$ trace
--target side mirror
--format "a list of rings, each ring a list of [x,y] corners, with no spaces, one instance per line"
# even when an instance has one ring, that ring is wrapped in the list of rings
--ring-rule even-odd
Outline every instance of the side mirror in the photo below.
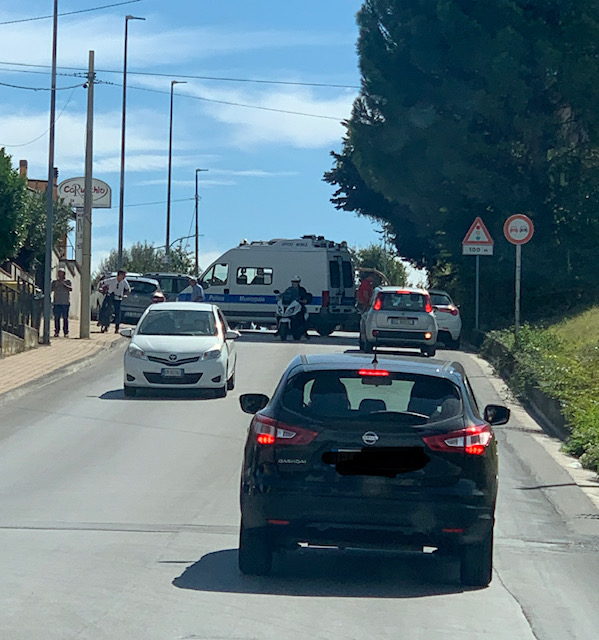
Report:
[[[500,405],[487,405],[484,410],[484,417],[485,421],[492,425],[501,425],[505,424],[509,421],[510,415],[510,409],[504,406]]]
[[[260,394],[254,394],[250,393],[248,394],[242,394],[239,399],[242,411],[249,414],[254,414],[266,407],[269,401],[268,395]]]
[[[210,283],[208,282],[198,282],[199,285],[204,289],[206,289],[210,287]]]
[[[235,340],[240,338],[241,337],[241,333],[235,330],[233,330],[229,329],[228,331],[227,329],[225,336],[226,340]]]
[[[125,328],[121,330],[120,329],[120,334],[125,337],[130,338],[132,337],[134,330],[133,328],[129,327],[130,328]]]

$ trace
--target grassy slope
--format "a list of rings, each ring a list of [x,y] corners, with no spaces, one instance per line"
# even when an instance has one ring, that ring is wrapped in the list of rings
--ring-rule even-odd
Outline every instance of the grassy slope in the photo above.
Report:
[[[491,332],[490,336],[501,343],[517,356],[517,365],[510,383],[517,393],[525,394],[528,385],[535,384],[560,402],[571,429],[572,435],[566,446],[568,451],[581,457],[581,462],[587,467],[599,471],[599,306],[545,327],[524,326],[521,332],[518,350],[515,345],[512,331]],[[484,344],[482,349],[483,355],[488,355],[488,344]]]

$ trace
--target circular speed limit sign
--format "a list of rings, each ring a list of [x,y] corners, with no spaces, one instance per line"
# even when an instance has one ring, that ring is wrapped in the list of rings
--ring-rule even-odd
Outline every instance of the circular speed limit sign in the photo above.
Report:
[[[532,237],[534,233],[534,225],[530,218],[523,214],[516,214],[509,217],[504,224],[504,235],[509,242],[516,245],[522,245],[527,243]]]

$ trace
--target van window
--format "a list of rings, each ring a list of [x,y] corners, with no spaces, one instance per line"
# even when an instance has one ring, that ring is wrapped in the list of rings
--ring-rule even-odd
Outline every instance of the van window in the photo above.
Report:
[[[226,284],[228,279],[228,271],[229,269],[228,264],[223,263],[219,263],[212,266],[207,272],[203,274],[202,281],[212,286],[217,286]]]
[[[355,288],[355,278],[351,262],[345,259],[342,263],[343,278],[344,284],[344,288]]]
[[[236,283],[240,285],[272,285],[273,277],[273,269],[268,267],[239,267],[237,271]]]
[[[330,268],[330,285],[331,289],[337,289],[341,288],[341,277],[338,260],[332,260],[329,262]]]

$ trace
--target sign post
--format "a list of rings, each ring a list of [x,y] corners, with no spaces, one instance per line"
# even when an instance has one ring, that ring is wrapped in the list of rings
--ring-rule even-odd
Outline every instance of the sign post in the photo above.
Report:
[[[494,243],[488,231],[481,218],[477,217],[468,231],[462,242],[462,255],[474,255],[476,259],[475,294],[475,329],[479,330],[480,302],[480,255],[492,256]]]
[[[523,214],[516,214],[509,217],[504,224],[504,235],[509,242],[515,245],[516,249],[515,268],[515,338],[517,343],[520,323],[521,280],[521,251],[522,245],[527,243],[532,237],[534,233],[534,226],[530,218]]]

